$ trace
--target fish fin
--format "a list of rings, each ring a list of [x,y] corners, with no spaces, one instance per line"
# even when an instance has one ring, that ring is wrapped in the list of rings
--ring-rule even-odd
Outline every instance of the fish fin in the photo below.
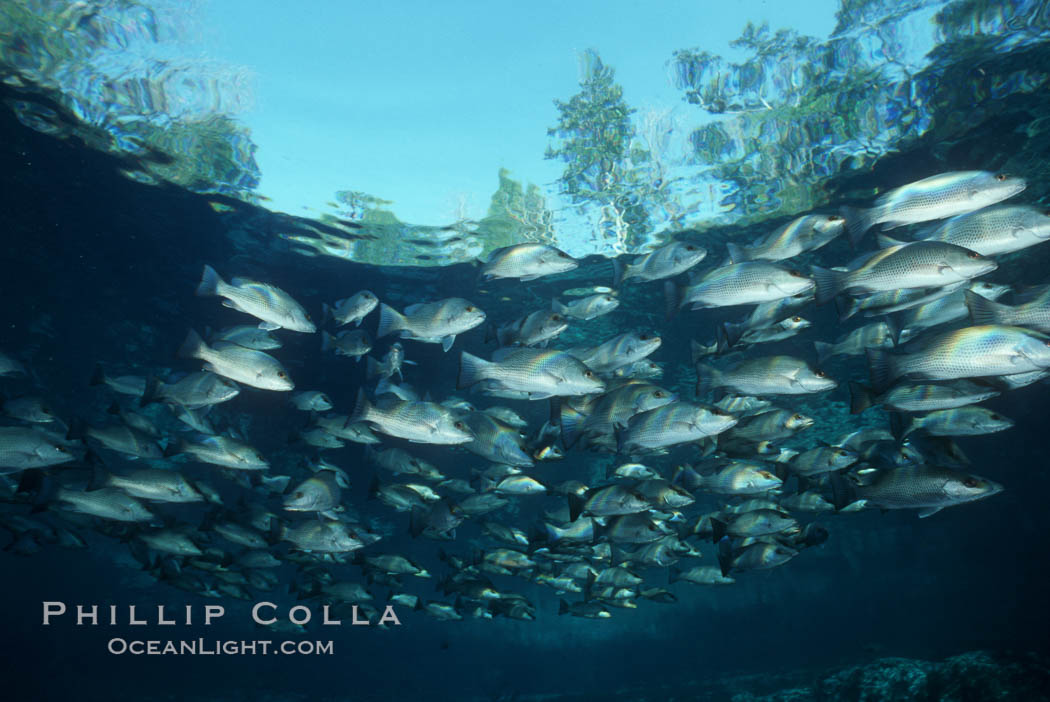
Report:
[[[830,301],[843,291],[846,283],[847,272],[824,268],[817,266],[811,266],[811,271],[816,287],[815,297],[817,305],[822,305]]]
[[[199,334],[195,330],[190,329],[183,343],[180,347],[177,353],[178,357],[185,358],[201,358],[200,353],[207,348]]]
[[[832,354],[833,344],[821,341],[814,341],[814,346],[818,359],[818,363],[823,363]]]
[[[111,474],[102,467],[94,466],[92,469],[91,477],[86,489],[89,492],[98,490],[107,486],[111,478]]]
[[[452,347],[455,341],[455,335],[447,335],[441,339],[441,343],[443,351],[447,353]]]
[[[940,511],[943,507],[925,507],[927,508],[920,509],[917,516],[921,519],[926,518],[935,514]]]
[[[696,386],[696,395],[698,398],[703,396],[708,392],[712,390],[716,384],[720,382],[721,374],[717,369],[706,364],[696,363],[696,370],[697,377]]]
[[[691,362],[695,364],[702,358],[706,356],[706,347],[705,347],[694,339],[690,341],[691,357]]]
[[[669,280],[664,282],[665,306],[665,319],[669,321],[674,318],[681,304],[681,290],[673,281]]]
[[[834,299],[834,303],[839,322],[848,320],[856,314],[859,309],[859,302],[856,298],[844,296],[839,296]]]
[[[552,299],[551,306],[553,312],[560,314],[564,316],[568,316],[569,308],[565,305],[556,299]]]
[[[839,214],[846,219],[848,239],[851,244],[855,249],[862,239],[864,235],[874,224],[875,214],[875,210],[871,209],[864,209],[845,206],[839,208]]]
[[[889,412],[889,419],[890,431],[899,444],[906,438],[922,426],[920,418],[913,418],[909,421],[901,412]]]
[[[97,386],[103,384],[105,381],[105,374],[101,363],[96,363],[93,372],[89,381],[89,386]]]
[[[379,365],[377,361],[371,356],[367,356],[366,365],[366,377],[370,378],[375,376],[379,374]]]
[[[911,243],[894,238],[880,232],[877,237],[877,244],[880,249],[884,249],[904,245]]]
[[[726,245],[727,253],[732,264],[734,264],[749,261],[750,258],[743,246],[732,242],[727,242]]]
[[[850,409],[851,414],[860,414],[870,408],[874,403],[872,389],[865,385],[856,381],[849,381],[849,387],[851,400]]]
[[[1008,318],[1008,314],[1012,309],[1008,306],[994,302],[970,290],[964,291],[965,303],[969,311],[972,323],[978,325],[1003,324]]]
[[[348,417],[345,423],[347,425],[360,421],[366,421],[372,409],[372,405],[369,401],[363,389],[359,389],[353,411]]]
[[[322,331],[321,334],[322,336],[321,349],[324,353],[332,349],[335,343],[335,338],[331,334],[326,331]]]
[[[883,392],[895,380],[900,376],[895,357],[891,354],[882,349],[874,348],[866,348],[866,353],[872,389],[876,392]]]
[[[583,589],[583,597],[585,603],[593,598],[591,593],[597,577],[593,570],[588,570],[587,577]]]
[[[732,547],[728,537],[723,537],[717,544],[717,558],[721,572],[724,578],[728,576],[732,568]]]
[[[219,296],[219,287],[227,285],[210,265],[205,264],[203,269],[202,278],[196,290],[196,296]]]
[[[712,543],[718,544],[726,535],[728,526],[726,522],[712,517],[710,521],[712,528]]]
[[[890,339],[895,347],[900,345],[900,335],[901,331],[898,325],[898,321],[887,315],[884,320]]]
[[[567,497],[570,516],[570,522],[575,522],[582,512],[585,506],[585,500],[580,496],[576,494],[568,494]]]
[[[580,426],[586,419],[585,415],[567,404],[563,403],[560,408],[560,413],[558,419],[561,429],[561,433],[563,445],[566,449],[572,448],[581,437],[579,430]]]
[[[139,406],[143,407],[158,401],[160,389],[162,384],[161,380],[155,376],[151,376],[147,378],[143,394],[139,399]]]
[[[401,330],[404,328],[406,319],[403,315],[384,303],[380,303],[379,323],[377,327],[376,338],[380,338]]]
[[[334,320],[334,312],[332,308],[326,303],[322,303],[322,320]]]
[[[459,372],[457,378],[457,390],[468,388],[485,379],[485,369],[492,364],[465,351],[461,353]]]
[[[257,325],[259,329],[266,331],[273,331],[281,329],[281,325],[276,324],[272,322],[262,321]]]
[[[536,280],[541,277],[542,274],[529,274],[531,275],[522,276],[518,278],[520,282],[530,282]]]
[[[613,280],[612,287],[616,288],[620,287],[623,282],[627,269],[627,265],[618,258],[612,259],[613,273]]]
[[[834,472],[829,474],[828,478],[832,491],[832,503],[837,511],[840,511],[849,505],[857,501],[858,497],[855,484],[851,481],[841,472]]]
[[[722,326],[725,336],[725,340],[728,346],[727,350],[736,346],[745,332],[749,329],[746,323],[737,323],[725,322]]]

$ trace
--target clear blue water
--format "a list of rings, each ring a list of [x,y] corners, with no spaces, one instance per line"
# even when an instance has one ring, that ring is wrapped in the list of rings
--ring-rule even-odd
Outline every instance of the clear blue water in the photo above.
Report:
[[[535,186],[505,179],[480,216],[403,223],[395,206],[348,194],[328,212],[299,217],[271,211],[256,189],[262,179],[249,130],[214,102],[186,100],[200,109],[165,112],[156,74],[112,84],[107,51],[162,36],[171,13],[149,17],[144,5],[99,3],[99,13],[62,14],[61,3],[14,3],[1,12],[3,260],[1,349],[28,367],[29,375],[0,379],[4,398],[40,394],[64,417],[102,425],[115,394],[87,383],[97,362],[113,373],[168,376],[198,369],[174,355],[187,331],[243,323],[248,319],[194,293],[202,265],[276,283],[320,316],[320,306],[367,287],[393,307],[455,295],[470,298],[500,323],[543,306],[569,289],[611,285],[613,255],[638,253],[672,239],[695,241],[712,251],[702,266],[718,265],[728,240],[748,241],[799,214],[870,202],[876,193],[943,171],[978,169],[1021,175],[1029,184],[1016,202],[1048,207],[1050,4],[1019,2],[844,2],[831,38],[753,35],[736,47],[744,58],[720,59],[685,46],[669,46],[665,56],[684,110],[721,116],[684,129],[669,122],[665,140],[684,149],[658,149],[638,111],[628,118],[623,139],[569,147],[594,136],[592,121],[550,136],[557,174],[590,159],[577,176]],[[295,563],[282,564],[273,590],[250,589],[251,602],[200,597],[155,581],[129,554],[132,531],[88,520],[72,522],[59,509],[30,514],[32,499],[5,487],[0,522],[16,544],[18,516],[76,530],[89,548],[65,549],[34,532],[35,553],[2,552],[3,686],[13,699],[390,700],[411,699],[719,699],[805,685],[828,671],[888,656],[933,660],[980,649],[1046,655],[1046,554],[1048,477],[1045,444],[1046,386],[1040,382],[986,403],[1017,423],[1005,433],[957,439],[977,472],[1005,485],[1004,493],[919,520],[912,511],[800,515],[828,527],[830,540],[774,570],[740,574],[731,588],[668,585],[667,568],[642,569],[647,585],[667,587],[679,598],[673,606],[644,601],[600,621],[558,615],[558,599],[579,600],[520,578],[492,575],[496,587],[523,594],[535,607],[535,620],[484,619],[444,622],[399,606],[400,628],[310,626],[305,634],[271,634],[251,624],[250,602],[297,603],[288,586],[304,578]],[[626,330],[657,330],[664,342],[653,358],[665,366],[663,385],[693,399],[690,341],[708,342],[719,323],[739,318],[740,309],[686,312],[667,322],[659,282],[624,286],[618,311],[569,329],[555,346],[593,344]],[[352,477],[342,501],[384,538],[363,552],[404,553],[436,575],[430,580],[405,578],[405,591],[452,604],[434,585],[450,572],[439,550],[466,557],[493,545],[469,519],[451,542],[411,538],[406,516],[367,498],[375,468],[353,443],[322,454]],[[299,462],[315,452],[288,440],[308,423],[280,394],[248,389],[212,417],[237,429],[294,482],[307,476]],[[143,607],[224,604],[228,613],[216,626],[160,627],[41,625],[42,601]],[[112,637],[332,640],[332,656],[116,656],[105,651]],[[319,353],[317,336],[277,332],[286,346],[276,351],[301,389],[323,389],[344,414],[367,381],[364,364]],[[518,240],[552,242],[582,259],[577,271],[532,282],[479,282],[473,257]],[[851,417],[846,379],[866,379],[863,359],[838,357],[825,367],[841,383],[834,392],[787,403],[818,420],[794,445],[803,449],[863,423],[885,425],[879,410]],[[494,347],[478,328],[457,339],[452,351],[406,340],[406,381],[440,399],[455,395],[483,405],[489,400],[454,388],[460,350],[487,356]],[[745,357],[776,352],[816,360],[811,342],[845,332],[831,305],[804,310],[814,327],[791,340],[749,350]],[[570,478],[593,483],[612,455],[573,450],[561,461],[539,463],[529,473],[549,486]],[[1022,286],[1046,283],[1050,249],[1039,246],[1003,257],[989,280]],[[202,465],[179,461],[180,470],[218,486],[229,509],[251,500],[279,511],[281,498],[245,488]],[[451,476],[466,478],[481,459],[445,446],[410,446]],[[527,529],[559,498],[521,497],[490,517]],[[798,266],[844,264],[856,255],[843,238],[798,260]],[[615,79],[599,52],[582,56],[581,80]],[[535,431],[547,418],[547,402],[511,402]],[[198,525],[206,509],[159,507],[174,522]],[[663,472],[698,455],[688,446],[653,462]],[[119,473],[142,465],[101,450],[106,467]],[[693,517],[723,504],[717,496],[698,493]],[[328,565],[340,578],[364,582],[357,565]],[[693,539],[707,565],[717,560],[711,543]],[[182,432],[154,409],[169,439]],[[385,603],[390,587],[374,585],[376,603]],[[598,109],[592,119],[611,125],[615,117]],[[571,91],[546,98],[570,102]]]

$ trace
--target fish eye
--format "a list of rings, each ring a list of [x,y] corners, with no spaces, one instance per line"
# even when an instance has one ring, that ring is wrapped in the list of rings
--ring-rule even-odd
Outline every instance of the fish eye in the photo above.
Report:
[[[799,414],[797,414],[792,417],[792,419],[797,421],[801,421],[804,419],[803,415]]]
[[[562,317],[558,314],[552,314],[550,318],[552,322],[553,321],[562,321]]]
[[[994,414],[994,413],[990,415],[989,414],[989,418],[993,420],[998,420],[1002,418],[997,414]]]
[[[294,495],[295,498],[299,498],[303,497],[304,494],[303,491],[297,491]]]
[[[995,176],[996,180],[1000,182],[1001,182],[1005,181],[1007,177],[1005,174],[1001,173]]]
[[[64,446],[60,445],[55,445],[54,448],[59,452],[64,453],[68,453],[69,449]]]
[[[975,488],[978,486],[978,482],[976,478],[970,476],[963,480],[963,485],[968,488]]]
[[[799,316],[795,316],[791,318],[794,323],[800,323],[802,320],[803,319]]]
[[[594,374],[592,371],[589,370],[585,371],[584,376],[588,378],[594,378]]]
[[[567,254],[564,252],[558,252],[558,256],[565,259],[569,258],[568,254]]]
[[[687,251],[694,251],[696,250],[696,246],[692,245],[686,245],[686,247],[685,247]]]
[[[465,311],[469,312],[473,312],[474,311],[474,307],[472,305],[468,305],[465,309]]]
[[[825,372],[821,370],[816,370],[815,372],[815,376],[819,378],[822,378],[826,376]]]
[[[845,219],[844,218],[838,215],[829,215],[827,218],[828,221],[835,222],[842,221]]]
[[[662,390],[658,390],[653,393],[653,397],[660,398],[664,397],[664,393]]]
[[[282,378],[286,377],[286,373],[283,371],[278,371],[277,374],[278,377]]]
[[[970,251],[972,252],[968,253],[968,257],[972,259],[976,259],[980,258],[980,254],[976,252]]]
[[[651,337],[647,334],[640,334],[638,338],[643,341],[647,340]]]
[[[454,427],[458,429],[465,429],[465,425],[461,421],[457,421],[456,423],[455,421]]]
[[[796,270],[788,270],[788,272],[791,276],[796,277],[805,277],[802,273]]]

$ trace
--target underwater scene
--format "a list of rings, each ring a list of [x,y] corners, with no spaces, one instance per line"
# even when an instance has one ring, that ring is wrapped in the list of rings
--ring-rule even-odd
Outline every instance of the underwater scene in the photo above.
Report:
[[[0,540],[3,700],[361,701],[366,700],[563,701],[1050,700],[1050,477],[1046,455],[1050,389],[1050,2],[1034,0],[849,0],[629,3],[251,3],[241,0],[5,0],[0,3],[0,196],[5,201],[0,289]]]

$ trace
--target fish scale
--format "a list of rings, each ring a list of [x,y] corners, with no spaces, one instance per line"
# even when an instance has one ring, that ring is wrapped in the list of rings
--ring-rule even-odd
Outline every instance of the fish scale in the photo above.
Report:
[[[1030,206],[1001,205],[954,217],[939,226],[923,238],[928,241],[939,241],[959,245],[987,256],[1013,252],[1046,241],[1050,236],[1050,217]]]
[[[1050,367],[1050,349],[1048,343],[1026,330],[1014,327],[987,325],[952,331],[941,335],[930,342],[922,352],[897,357],[892,361],[895,377],[905,375],[934,380],[1018,374]],[[1024,355],[1021,350],[1031,351],[1032,356]]]
[[[694,308],[714,307],[771,302],[783,298],[798,295],[813,287],[813,281],[800,274],[778,265],[764,262],[744,262],[718,268],[706,274],[699,281],[682,289],[680,306],[690,305]]]

